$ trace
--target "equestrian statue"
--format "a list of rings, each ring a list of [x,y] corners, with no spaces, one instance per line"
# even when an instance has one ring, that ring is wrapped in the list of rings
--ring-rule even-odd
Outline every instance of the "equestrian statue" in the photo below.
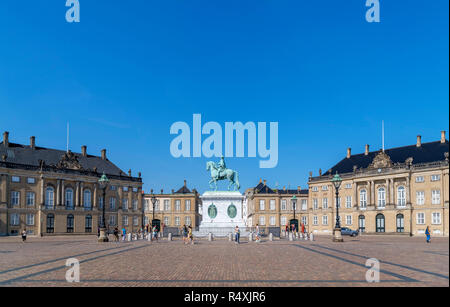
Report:
[[[217,181],[224,180],[229,180],[228,190],[230,190],[231,186],[234,185],[234,189],[235,191],[240,189],[240,186],[238,176],[238,172],[231,169],[227,169],[225,164],[224,157],[221,157],[221,160],[217,164],[211,160],[206,163],[206,170],[210,172],[211,176],[211,180],[209,182],[210,187],[213,188],[212,183],[214,183],[214,190],[217,191]]]

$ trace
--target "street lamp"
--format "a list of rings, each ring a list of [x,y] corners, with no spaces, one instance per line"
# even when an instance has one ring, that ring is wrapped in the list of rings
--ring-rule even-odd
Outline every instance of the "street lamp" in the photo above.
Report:
[[[155,205],[157,201],[157,200],[154,194],[152,194],[151,201],[153,206],[152,209],[153,207],[152,214],[152,229],[153,227],[154,220],[155,218],[154,219],[155,211]]]
[[[341,177],[339,176],[337,172],[336,173],[336,174],[331,181],[333,184],[335,188],[336,200],[336,222],[333,239],[334,242],[343,242],[343,238],[342,238],[340,222],[339,211],[339,189],[341,185],[342,181]]]
[[[104,172],[101,177],[98,181],[103,193],[103,197],[102,216],[102,222],[100,226],[100,235],[98,241],[99,242],[108,242],[109,240],[108,241],[107,231],[105,223],[105,217],[106,197],[106,189],[108,185],[109,181],[109,180]]]
[[[298,223],[296,223],[295,213],[296,207],[297,197],[294,195],[291,199],[291,200],[293,204],[293,222],[295,226],[296,230],[297,232],[298,230]]]

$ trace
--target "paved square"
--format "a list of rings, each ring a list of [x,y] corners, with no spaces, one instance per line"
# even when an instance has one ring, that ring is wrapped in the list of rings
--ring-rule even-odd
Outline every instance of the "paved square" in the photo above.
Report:
[[[314,242],[309,241],[265,240],[261,243],[247,242],[238,245],[223,239],[210,242],[201,239],[194,245],[184,245],[178,238],[171,242],[164,240],[157,243],[151,243],[147,241],[97,243],[94,236],[62,236],[42,238],[28,238],[27,243],[22,243],[19,237],[8,237],[0,238],[0,286],[199,286],[383,286],[449,286],[449,238],[433,238],[432,243],[427,245],[424,238],[401,236],[365,236],[358,238],[345,238],[345,243],[332,243],[330,237],[316,237]],[[68,269],[65,265],[67,258],[77,258],[80,262],[80,283],[67,283],[64,277]],[[364,265],[369,258],[377,258],[380,262],[380,283],[367,283],[365,277],[368,268]]]

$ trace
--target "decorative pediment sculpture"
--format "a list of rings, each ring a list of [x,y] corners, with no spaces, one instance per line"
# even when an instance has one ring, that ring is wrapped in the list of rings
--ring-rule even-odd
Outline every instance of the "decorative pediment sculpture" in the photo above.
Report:
[[[56,166],[56,167],[61,169],[65,169],[82,170],[83,169],[80,163],[79,162],[77,157],[73,152],[69,151],[68,150],[61,158],[61,159]]]
[[[371,163],[368,167],[370,169],[374,169],[392,167],[393,165],[393,163],[390,158],[385,152],[382,151],[376,155],[373,159]]]

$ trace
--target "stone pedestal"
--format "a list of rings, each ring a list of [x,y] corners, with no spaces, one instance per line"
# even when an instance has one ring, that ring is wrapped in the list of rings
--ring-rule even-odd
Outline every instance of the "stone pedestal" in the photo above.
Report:
[[[343,242],[342,234],[341,233],[341,229],[339,228],[335,228],[333,238],[333,242]]]
[[[101,228],[100,231],[100,235],[98,239],[98,242],[107,242],[109,241],[107,233],[107,229],[105,228]]]

